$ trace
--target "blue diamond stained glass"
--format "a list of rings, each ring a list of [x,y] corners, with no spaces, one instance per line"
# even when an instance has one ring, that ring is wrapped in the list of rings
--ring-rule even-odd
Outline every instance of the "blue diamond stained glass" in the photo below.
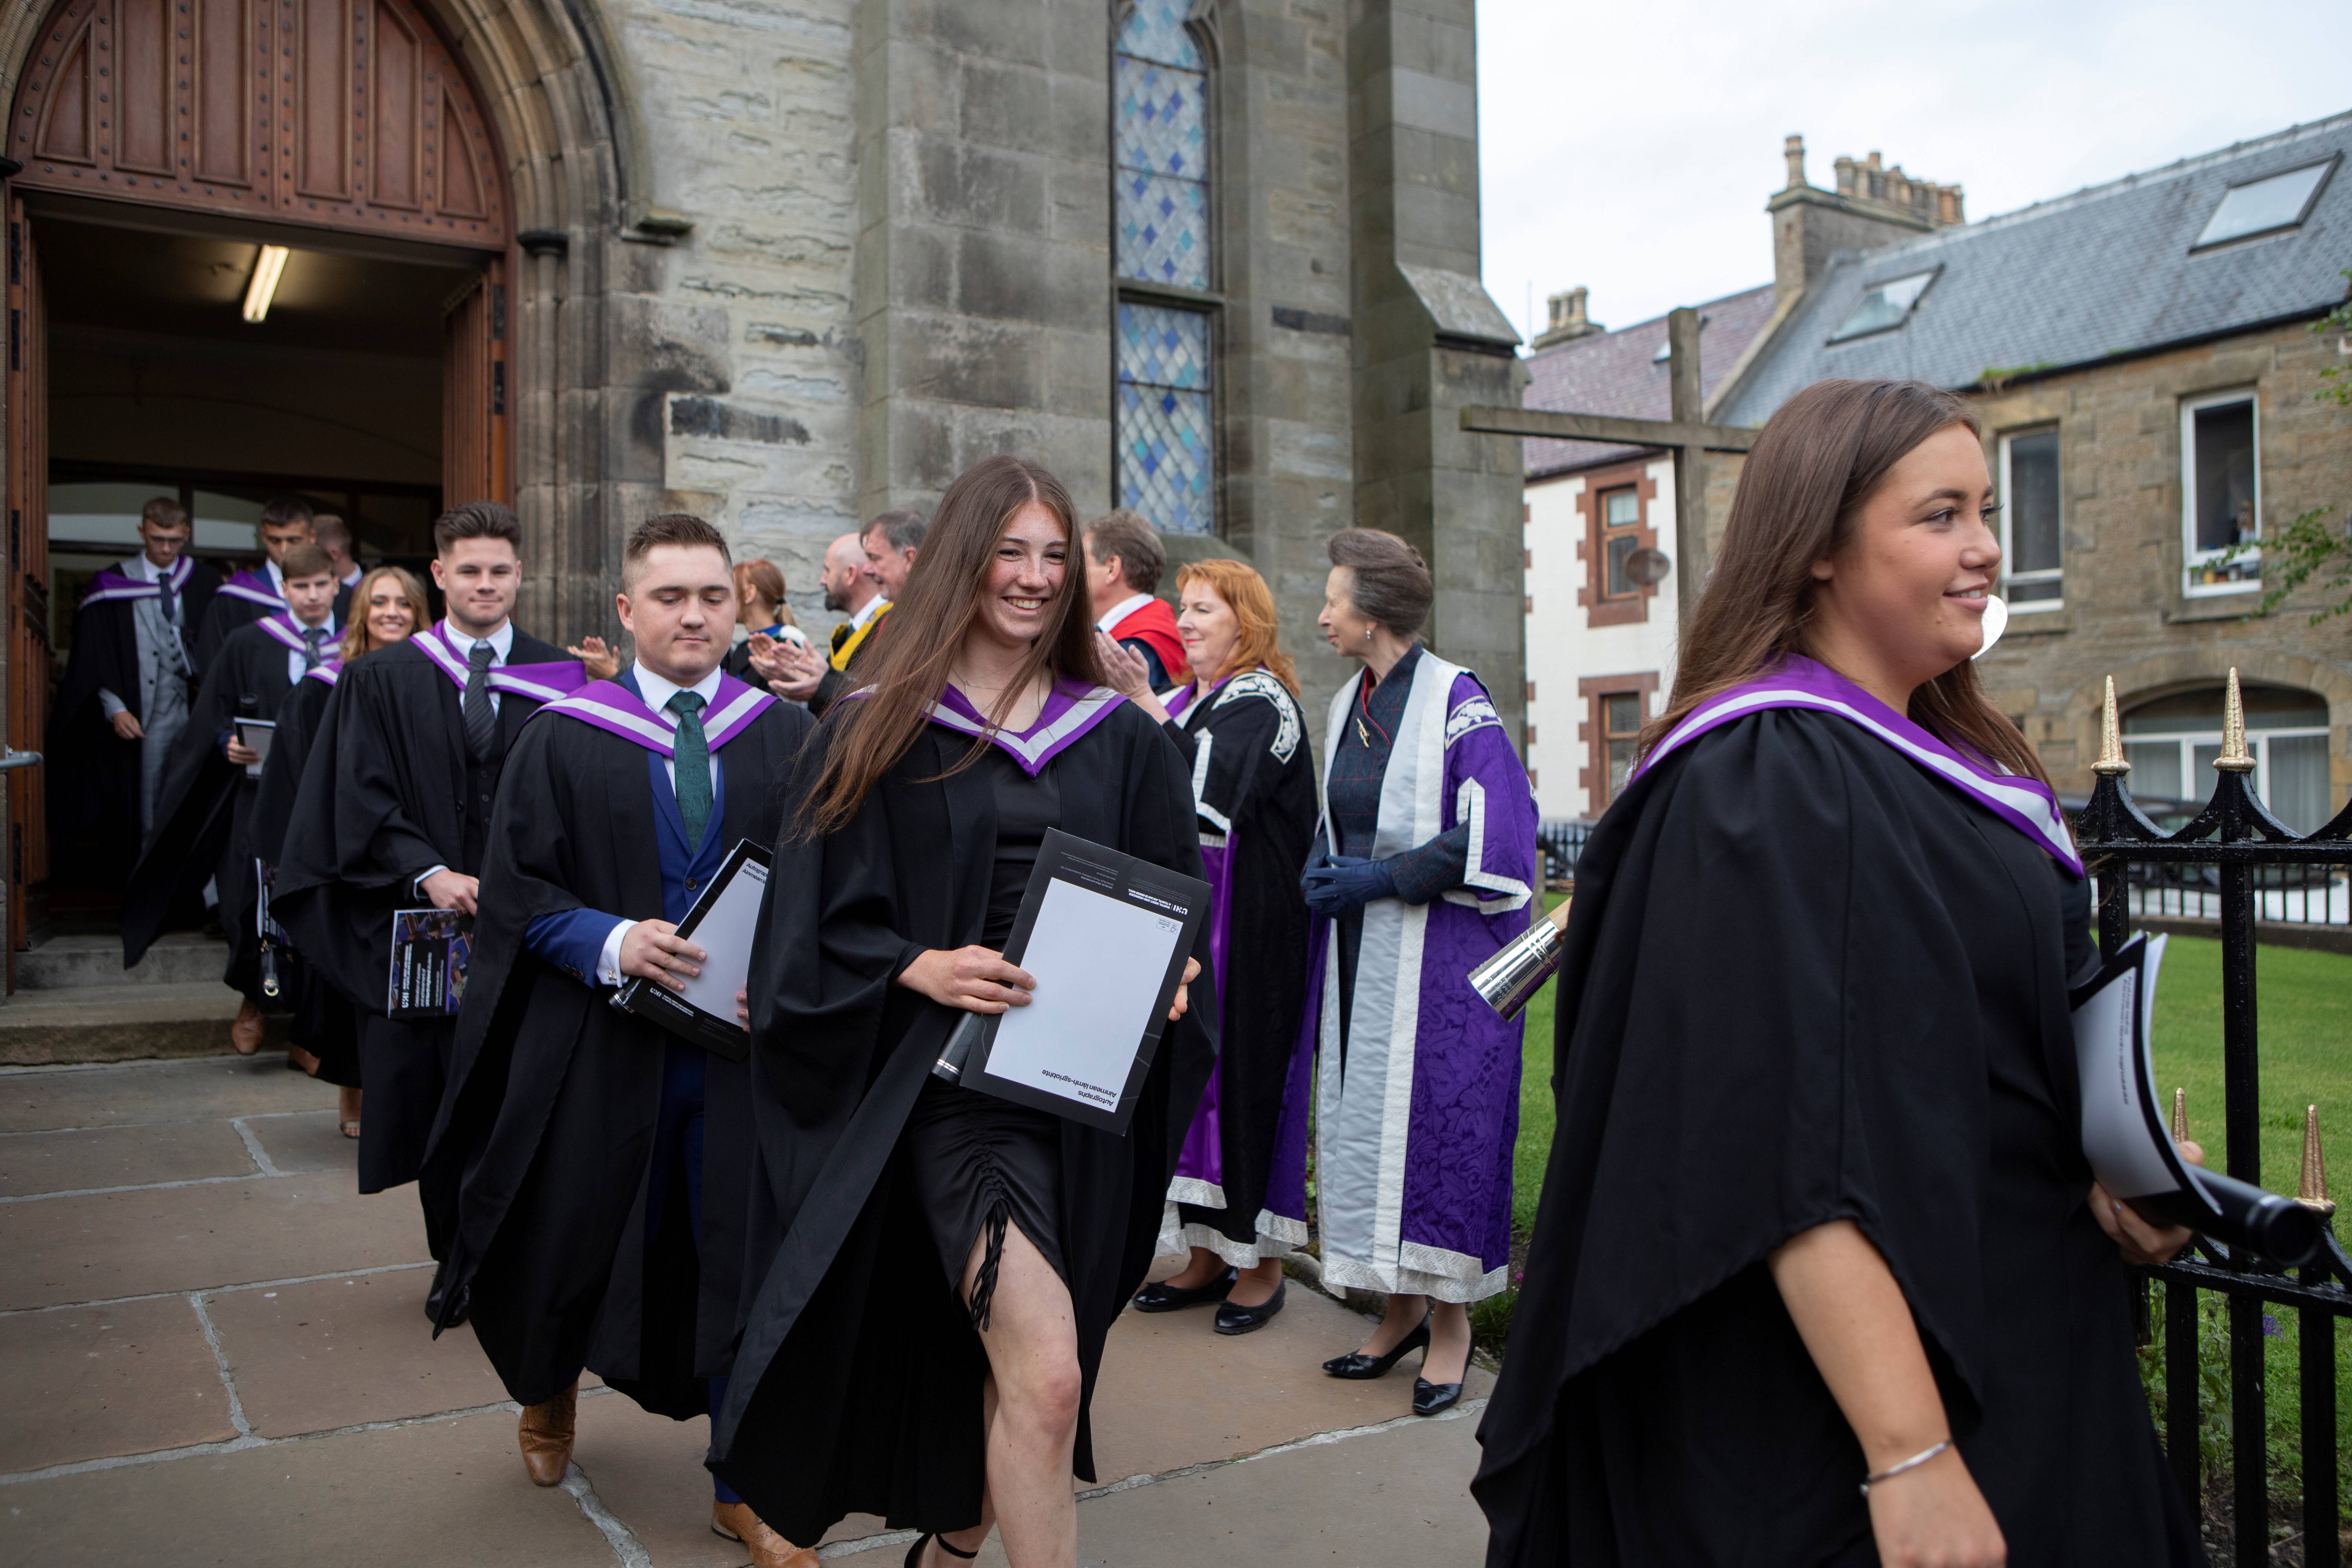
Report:
[[[1116,170],[1115,235],[1118,276],[1199,290],[1210,288],[1207,188],[1203,184]]]
[[[1118,309],[1118,483],[1120,504],[1138,511],[1163,531],[1205,533],[1214,531],[1214,473],[1210,388],[1210,321],[1204,312],[1122,302]]]
[[[1137,0],[1132,15],[1120,32],[1114,47],[1117,52],[1193,70],[1206,67],[1197,42],[1184,23],[1192,8],[1191,0]]]
[[[1115,60],[1115,163],[1121,169],[1195,180],[1206,179],[1205,76],[1123,57]]]

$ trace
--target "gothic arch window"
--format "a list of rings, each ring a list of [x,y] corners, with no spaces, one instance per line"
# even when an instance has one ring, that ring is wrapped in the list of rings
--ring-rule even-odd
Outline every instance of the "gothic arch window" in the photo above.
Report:
[[[1120,12],[1113,47],[1114,257],[1118,280],[1116,448],[1118,500],[1167,532],[1213,533],[1216,530],[1215,361],[1221,304],[1213,259],[1209,124],[1210,53],[1193,16],[1195,0],[1134,0]]]

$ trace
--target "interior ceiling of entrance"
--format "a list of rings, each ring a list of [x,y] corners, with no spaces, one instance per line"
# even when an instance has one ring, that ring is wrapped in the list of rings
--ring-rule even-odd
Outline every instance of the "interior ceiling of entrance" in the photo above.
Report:
[[[439,482],[443,305],[465,282],[471,262],[461,255],[444,267],[296,247],[289,255],[265,321],[247,323],[241,309],[259,248],[256,242],[198,233],[152,232],[37,217],[33,226],[50,320],[51,458],[58,460],[362,481]]]

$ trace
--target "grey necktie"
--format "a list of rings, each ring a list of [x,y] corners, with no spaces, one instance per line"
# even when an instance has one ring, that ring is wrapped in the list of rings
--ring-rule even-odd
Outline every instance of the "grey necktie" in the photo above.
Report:
[[[305,672],[319,668],[321,662],[320,641],[325,634],[324,626],[310,626],[303,628],[304,646],[302,655]]]
[[[494,649],[488,642],[476,642],[469,653],[468,673],[462,701],[462,712],[469,756],[478,763],[486,760],[490,754],[496,737],[497,713],[490,698],[488,678]]]

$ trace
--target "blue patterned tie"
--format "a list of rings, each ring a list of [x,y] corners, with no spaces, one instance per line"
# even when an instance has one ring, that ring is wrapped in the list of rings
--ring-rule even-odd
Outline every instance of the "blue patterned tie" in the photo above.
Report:
[[[705,699],[692,690],[678,690],[668,700],[665,707],[678,718],[673,743],[674,788],[689,850],[699,847],[712,805],[712,789],[708,744],[699,715]]]
[[[310,626],[304,628],[302,633],[304,643],[302,656],[305,671],[319,668],[321,662],[320,641],[325,634],[324,626]]]

